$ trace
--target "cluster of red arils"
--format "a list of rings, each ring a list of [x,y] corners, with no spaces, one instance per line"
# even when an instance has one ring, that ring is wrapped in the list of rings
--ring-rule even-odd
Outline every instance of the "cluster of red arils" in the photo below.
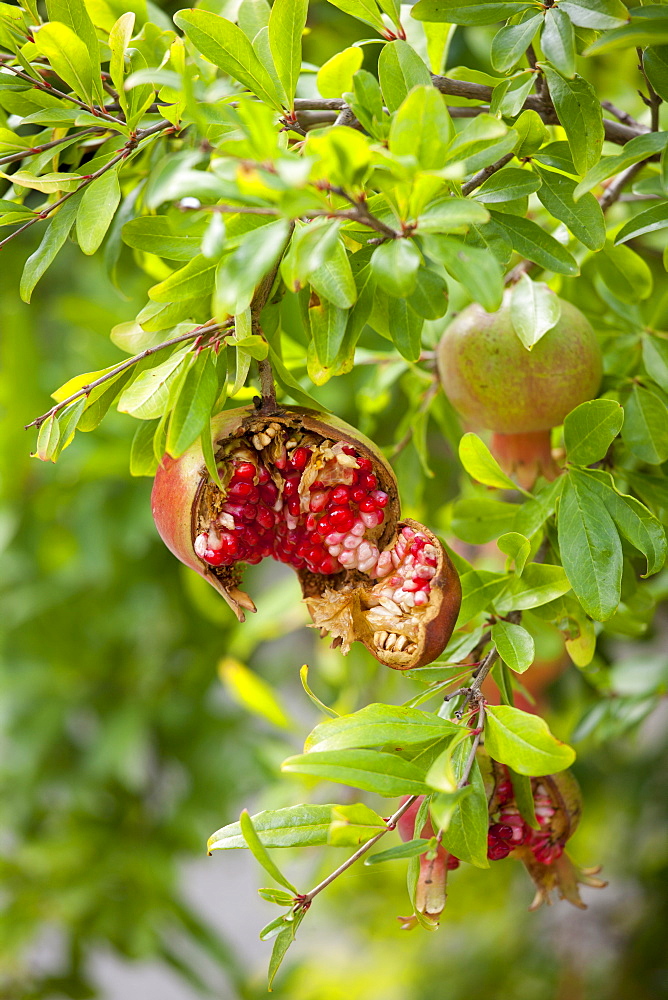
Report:
[[[243,610],[255,611],[251,598],[240,587],[243,565],[271,557],[290,565],[297,573],[313,623],[345,653],[353,641],[361,641],[381,663],[404,671],[433,661],[447,645],[459,611],[461,592],[458,577],[440,541],[425,526],[401,517],[394,472],[374,444],[353,428],[334,417],[297,407],[276,408],[268,412],[249,407],[221,412],[211,422],[219,484],[209,476],[199,442],[176,460],[165,455],[155,479],[152,499],[153,513],[160,535],[172,552],[214,586],[243,621]]]
[[[478,748],[478,758],[487,791],[490,823],[488,830],[488,859],[498,861],[510,856],[523,862],[538,891],[530,909],[551,901],[550,896],[553,890],[579,908],[586,908],[579,895],[578,883],[597,888],[604,887],[606,883],[595,877],[600,868],[579,869],[565,852],[565,845],[576,829],[581,811],[581,798],[578,785],[570,771],[530,779],[536,823],[536,828],[523,817],[518,807],[510,773],[505,766],[490,759],[483,748]],[[460,860],[438,843],[420,857],[414,904],[416,913],[411,917],[400,919],[403,928],[409,929],[419,923],[436,926],[446,901],[447,872],[460,866]],[[398,821],[398,829],[403,840],[408,841],[418,836],[429,839],[435,837],[431,821],[427,819],[420,832],[415,830],[415,822],[423,797],[418,797]]]

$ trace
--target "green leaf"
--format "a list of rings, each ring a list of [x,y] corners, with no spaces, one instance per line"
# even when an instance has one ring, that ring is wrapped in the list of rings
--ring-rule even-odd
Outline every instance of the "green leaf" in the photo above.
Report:
[[[367,857],[364,862],[365,865],[369,866],[394,860],[415,857],[425,852],[432,840],[420,838],[410,841],[389,849]]]
[[[56,20],[42,25],[35,35],[35,44],[38,52],[46,57],[56,74],[61,77],[77,96],[91,105],[94,103],[94,94],[97,88],[94,84],[94,70],[91,54],[84,40],[77,35],[68,24]],[[95,71],[99,76],[99,66],[95,66]]]
[[[449,232],[473,224],[485,224],[489,219],[489,215],[486,209],[471,199],[451,197],[439,199],[428,204],[417,220],[418,232],[427,234]]]
[[[596,29],[612,29],[624,24],[628,21],[629,13],[621,0],[561,0],[560,9],[566,13],[574,24],[581,27]]]
[[[608,177],[621,172],[631,165],[662,151],[668,142],[668,132],[658,132],[639,136],[629,141],[618,155],[603,157],[595,166],[590,169],[574,190],[574,196],[577,201],[585,193],[590,191]]]
[[[452,738],[446,748],[434,761],[429,768],[425,777],[426,783],[436,790],[447,794],[451,794],[457,791],[458,777],[454,769],[453,758],[459,745],[463,741],[467,741],[467,746],[470,751],[472,736],[466,728],[460,727],[462,731]]]
[[[486,749],[494,760],[507,765],[520,774],[531,776],[541,776],[551,774],[568,768],[575,759],[575,752],[571,747],[554,737],[543,719],[510,706],[487,705],[486,710],[485,737]]]
[[[174,233],[166,216],[157,216],[145,216],[131,220],[125,223],[122,229],[122,238],[124,243],[131,247],[172,260],[189,261],[200,253],[201,236],[196,236],[185,233]]]
[[[668,408],[659,396],[639,386],[634,386],[628,399],[624,406],[625,418],[622,430],[622,439],[631,452],[642,461],[655,465],[661,464],[668,459]]]
[[[378,62],[378,70],[379,80],[385,103],[390,112],[396,111],[414,87],[425,87],[432,90],[431,75],[425,63],[410,45],[405,41],[398,39],[387,43],[381,50]]]
[[[41,461],[51,461],[55,462],[55,455],[57,450],[60,437],[60,427],[56,416],[52,415],[45,420],[40,427],[37,438],[36,455]]]
[[[418,271],[416,288],[408,300],[411,307],[418,315],[430,320],[439,319],[446,314],[448,306],[448,289],[446,281],[440,274],[423,267]]]
[[[83,178],[77,174],[57,172],[52,172],[36,176],[26,170],[17,170],[12,175],[0,171],[0,175],[15,185],[39,191],[46,194],[53,194],[63,192],[75,192]]]
[[[538,190],[541,185],[541,179],[533,171],[510,167],[499,170],[487,179],[475,193],[476,200],[485,204],[491,204],[509,201],[525,197]]]
[[[490,104],[490,113],[504,117],[513,117],[519,114],[532,87],[535,79],[532,71],[524,70],[517,73],[512,77],[505,79],[495,87]]]
[[[109,63],[109,70],[111,81],[119,96],[119,103],[124,113],[128,115],[128,96],[124,89],[125,73],[125,55],[131,40],[135,22],[135,14],[131,10],[120,16],[111,29],[108,41],[111,52],[111,57]]]
[[[164,280],[149,289],[149,297],[156,302],[172,303],[197,298],[203,298],[212,292],[214,285],[217,262],[209,259],[200,254],[191,260],[183,267],[175,271]]]
[[[517,512],[517,507],[508,503],[481,497],[472,497],[456,500],[452,508],[451,527],[456,536],[465,542],[472,544],[483,544],[496,538],[513,527]]]
[[[482,868],[490,867],[487,857],[487,833],[489,822],[487,797],[478,761],[475,760],[469,776],[469,785],[472,791],[461,797],[456,804],[442,839],[442,846],[461,860]],[[468,740],[459,743],[453,754],[452,763],[457,781],[461,780],[470,754],[470,744]]]
[[[366,842],[376,836],[379,832],[388,830],[384,820],[374,811],[364,804],[357,803],[350,805],[340,805],[332,806],[331,813],[331,821],[329,829],[327,842],[329,846],[340,847],[354,847]]]
[[[398,298],[402,298],[412,293],[416,286],[418,270],[422,263],[422,258],[419,251],[412,240],[404,239],[398,239],[385,242],[376,247],[371,257],[371,272],[378,285],[387,293]]]
[[[464,468],[473,479],[484,485],[502,489],[509,489],[514,490],[518,488],[513,482],[503,471],[481,438],[473,432],[463,434],[459,444],[459,458]]]
[[[456,624],[456,628],[462,627],[481,612],[487,609],[507,587],[507,578],[502,575],[483,570],[465,572],[460,579],[463,596],[459,613]]]
[[[513,125],[513,130],[519,135],[519,141],[514,154],[519,158],[529,156],[537,152],[540,148],[549,138],[549,133],[542,120],[536,111],[530,109],[523,111]]]
[[[650,376],[664,391],[668,391],[668,341],[660,336],[645,334],[642,339],[642,356],[644,366]]]
[[[288,949],[295,939],[296,931],[304,916],[307,910],[301,910],[296,914],[291,913],[284,917],[285,926],[280,930],[275,939],[269,964],[268,973],[268,992],[272,992],[273,982]]]
[[[361,68],[364,56],[363,48],[356,46],[346,48],[332,56],[319,70],[316,78],[318,90],[323,98],[340,98],[344,92],[353,90],[353,75]]]
[[[432,822],[437,830],[447,831],[458,807],[463,799],[472,794],[473,789],[470,784],[460,788],[456,788],[451,791],[438,793],[433,795],[430,807]]]
[[[664,101],[668,100],[668,46],[648,47],[643,54],[643,69],[650,83],[655,91]]]
[[[605,285],[616,297],[624,302],[634,304],[640,299],[646,299],[651,295],[653,284],[652,273],[647,263],[637,253],[626,246],[615,246],[608,242],[596,257],[595,262],[599,274]]]
[[[504,615],[513,610],[526,610],[541,606],[571,590],[571,583],[562,567],[548,564],[529,563],[525,568],[521,577],[514,576],[507,579],[507,583],[501,595],[493,601],[495,610],[498,614]]]
[[[500,2],[496,0],[486,0],[482,3],[478,0],[421,0],[412,8],[411,13],[414,18],[425,21],[446,22],[451,24],[472,25],[480,25],[491,24],[505,19],[519,13],[533,5],[528,2]]]
[[[551,7],[545,11],[544,27],[541,36],[541,46],[545,56],[563,76],[572,79],[575,74],[575,35],[571,20],[560,7]]]
[[[497,540],[497,545],[500,551],[508,556],[507,570],[511,561],[515,562],[515,572],[517,576],[521,576],[531,551],[531,544],[529,539],[521,533],[515,531],[511,531],[500,536]]]
[[[622,244],[641,235],[668,227],[668,202],[651,207],[640,213],[624,225],[615,237],[615,244]]]
[[[531,220],[492,210],[491,215],[493,220],[503,231],[511,243],[514,250],[546,270],[571,276],[579,274],[579,267],[571,253],[552,236]]]
[[[409,362],[414,362],[419,359],[421,351],[421,335],[424,323],[422,317],[417,314],[406,300],[402,299],[392,299],[391,308],[391,324],[390,331],[393,342],[401,356]]]
[[[283,890],[268,888],[260,888],[257,893],[264,899],[269,902],[272,902],[280,906],[290,906],[294,905],[294,895]]]
[[[587,613],[595,620],[604,621],[613,615],[619,605],[623,557],[619,536],[613,521],[604,505],[598,501],[576,476],[569,474],[562,493],[558,514],[558,534],[562,563],[575,593]]]
[[[546,284],[532,281],[527,274],[523,274],[512,288],[510,298],[510,313],[513,329],[524,346],[529,352],[543,336],[559,322],[561,311],[560,300]]]
[[[535,656],[534,640],[527,630],[521,626],[503,621],[498,621],[491,629],[492,640],[495,645],[502,660],[511,669],[517,673],[524,673],[533,663]]]
[[[87,255],[92,255],[97,251],[112,221],[121,198],[121,194],[118,176],[118,168],[113,168],[85,187],[79,206],[76,223],[77,240],[82,251]]]
[[[573,235],[591,250],[599,250],[605,245],[606,235],[605,221],[599,202],[592,194],[586,193],[576,202],[574,196],[577,185],[573,179],[551,170],[537,168],[543,183],[538,194],[540,201],[551,214],[565,224]]]
[[[308,0],[274,0],[268,26],[271,51],[278,76],[291,105],[294,99],[301,68],[302,36],[305,28],[308,9]]]
[[[667,548],[665,531],[659,520],[641,503],[637,499],[618,492],[611,475],[600,470],[589,470],[585,473],[576,474],[587,487],[602,500],[621,534],[647,558],[647,571],[645,576],[651,575],[662,569],[665,563]]]
[[[277,110],[281,110],[281,103],[271,76],[255,53],[251,43],[241,29],[230,21],[216,14],[204,10],[186,9],[174,14],[174,21],[185,33],[196,48],[208,59],[247,88],[258,97]]]
[[[634,15],[641,11],[645,13],[659,12],[659,18],[643,17],[633,17],[630,23],[622,27],[615,28],[599,38],[584,51],[585,56],[610,52],[622,48],[643,48],[647,46],[664,45],[668,40],[668,23],[665,19],[665,13],[661,5],[650,5],[646,8],[636,8],[632,11]]]
[[[328,843],[328,833],[333,809],[338,808],[330,804],[317,805],[309,804],[298,805],[260,812],[252,816],[253,826],[264,847],[273,848],[323,846]],[[240,823],[236,822],[225,826],[216,832],[208,839],[207,851],[247,848],[247,844],[243,836]]]
[[[281,872],[272,860],[256,831],[252,820],[248,811],[244,809],[241,814],[239,821],[242,835],[252,853],[258,862],[272,878],[285,888],[297,894],[297,890]]]
[[[130,414],[138,419],[147,420],[162,416],[173,384],[183,366],[189,365],[193,359],[191,345],[187,344],[162,363],[141,373],[122,393],[118,402],[118,410]]]
[[[215,365],[212,359],[210,350],[204,350],[199,355],[187,373],[170,417],[167,438],[166,450],[172,457],[177,458],[181,455],[197,440],[209,421],[212,409],[218,394],[218,382]]]
[[[500,29],[493,38],[491,48],[491,63],[495,70],[502,73],[509,71],[521,60],[532,41],[542,21],[541,15],[537,14],[518,24],[508,25]]]
[[[381,32],[385,31],[385,25],[381,17],[375,0],[329,0],[330,3],[345,13],[370,25]]]
[[[326,715],[332,718],[338,718],[340,714],[320,700],[310,687],[308,683],[308,665],[304,664],[300,670],[300,678],[304,691],[313,704],[322,712]]]
[[[327,250],[325,259],[319,266],[309,271],[308,280],[319,296],[324,297],[340,309],[348,309],[352,307],[357,299],[357,289],[353,275],[348,254],[341,240],[337,238],[333,245]]]
[[[581,174],[585,174],[600,158],[604,136],[601,107],[598,97],[591,84],[576,74],[572,80],[566,79],[549,65],[544,64],[543,68],[551,97],[560,122],[566,133],[576,169]]]
[[[413,156],[423,170],[436,170],[444,166],[447,159],[447,147],[454,135],[454,128],[444,99],[431,84],[427,86],[417,86],[406,96],[392,120],[389,133],[389,151],[397,156]]]
[[[53,261],[67,240],[76,216],[78,208],[78,197],[74,196],[62,205],[47,224],[47,228],[38,248],[30,255],[24,266],[20,282],[20,297],[25,303],[30,303],[33,290],[37,283]]]
[[[496,117],[482,112],[456,133],[446,152],[446,161],[444,165],[464,164],[468,173],[487,166],[513,150],[517,143],[517,134]]]
[[[333,365],[340,351],[345,335],[348,315],[346,311],[335,305],[326,299],[321,299],[318,303],[310,306],[308,311],[310,328],[314,348],[320,363],[325,369]]]
[[[353,714],[342,716],[322,722],[312,731],[305,743],[305,752],[359,748],[367,748],[392,744],[399,746],[409,746],[439,740],[460,732],[459,727],[454,723],[434,715],[406,707],[381,704],[371,704]]]
[[[251,303],[256,287],[277,261],[285,246],[290,230],[287,220],[280,219],[244,235],[236,249],[221,259],[216,272],[216,310],[218,314],[225,313],[236,315],[245,311]]]
[[[131,447],[130,460],[130,474],[135,477],[146,476],[154,476],[158,465],[154,452],[153,441],[159,420],[141,422],[134,435]]]
[[[610,446],[620,431],[624,420],[624,412],[619,403],[610,399],[596,399],[581,404],[568,414],[564,421],[564,437],[568,460],[575,465],[587,466],[604,458]]]
[[[394,754],[362,749],[345,749],[336,751],[314,752],[290,757],[282,764],[282,770],[291,773],[298,773],[321,779],[340,783],[388,797],[394,797],[406,794],[426,794],[427,788],[424,783],[422,770],[412,763]]]
[[[503,296],[503,280],[501,268],[494,256],[485,250],[467,245],[460,241],[450,237],[433,235],[422,238],[422,243],[427,255],[445,266],[447,272],[467,290],[474,301],[478,301],[487,312],[494,312],[500,307]]]

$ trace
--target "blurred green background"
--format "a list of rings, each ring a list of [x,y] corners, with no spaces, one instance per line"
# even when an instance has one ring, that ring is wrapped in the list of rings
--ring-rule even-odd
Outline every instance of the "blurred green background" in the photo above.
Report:
[[[45,276],[29,308],[18,300],[19,273],[38,236],[6,250],[2,260],[0,414],[0,586],[2,758],[0,764],[0,997],[4,1000],[89,997],[188,1000],[208,994],[229,1000],[264,996],[269,946],[257,941],[257,931],[276,914],[254,892],[264,879],[244,851],[206,858],[206,837],[247,807],[254,811],[304,800],[341,801],[342,789],[310,787],[279,772],[280,760],[297,750],[318,716],[299,685],[299,666],[310,663],[310,682],[324,700],[351,711],[371,700],[404,701],[417,685],[381,669],[363,650],[343,659],[312,638],[293,575],[278,565],[254,567],[246,577],[260,610],[250,623],[238,627],[212,589],[178,564],[157,539],[150,514],[150,481],[129,479],[128,458],[135,421],[113,412],[91,435],[80,435],[54,467],[29,458],[35,441],[22,425],[49,407],[49,393],[76,373],[116,363],[120,354],[107,337],[112,326],[135,315],[149,283],[125,256],[120,292],[109,283],[101,258],[85,258],[70,244]],[[604,863],[609,888],[582,894],[591,907],[583,914],[565,903],[528,915],[533,888],[516,862],[496,862],[488,872],[463,867],[451,875],[449,904],[439,933],[401,932],[394,917],[407,912],[404,862],[354,869],[317,898],[275,987],[276,997],[310,1000],[455,1000],[473,995],[516,1000],[653,1000],[668,993],[665,939],[668,875],[666,702],[645,712],[642,698],[666,663],[666,618],[658,616],[653,632],[633,644],[603,644],[601,668],[613,662],[626,717],[602,728],[603,741],[583,733],[576,770],[587,806],[571,851],[582,864]],[[389,445],[387,413],[403,413],[402,393],[415,390],[409,376],[393,377],[391,367],[366,367],[313,393],[338,413]],[[457,467],[441,432],[432,424],[429,438],[435,478],[424,479],[412,445],[395,462],[409,510],[437,527],[444,524],[444,506],[457,490]],[[541,694],[557,733],[568,738],[595,701],[593,686],[572,667],[562,671],[561,640],[534,621],[545,676],[559,675]],[[288,719],[279,726],[239,705],[217,670],[226,656],[247,664],[276,689]],[[324,2],[313,4],[305,58],[317,64],[365,33],[363,27]],[[598,62],[596,82],[611,100],[641,114],[633,64]],[[455,34],[448,62],[488,70],[489,28]],[[332,851],[300,854],[286,864],[305,890],[344,857]],[[379,48],[369,45],[366,58],[371,66]]]

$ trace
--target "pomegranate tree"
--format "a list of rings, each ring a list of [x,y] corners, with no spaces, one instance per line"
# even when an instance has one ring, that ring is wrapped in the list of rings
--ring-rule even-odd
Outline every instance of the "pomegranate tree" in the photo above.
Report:
[[[240,589],[242,566],[270,557],[287,564],[297,571],[306,603],[315,625],[346,653],[353,641],[361,641],[380,662],[399,670],[418,667],[434,660],[445,648],[457,617],[461,596],[458,577],[441,543],[427,528],[409,519],[401,519],[394,471],[371,441],[337,418],[294,406],[266,411],[249,407],[223,411],[212,420],[215,458],[221,486],[208,475],[199,442],[177,459],[165,456],[155,478],[151,504],[158,531],[172,552],[214,586],[242,621],[244,610],[255,611],[251,598]]]
[[[560,312],[559,321],[528,350],[514,331],[511,317],[510,294],[507,290],[501,309],[490,314],[476,303],[465,308],[446,329],[438,347],[438,367],[444,391],[457,411],[472,425],[492,430],[491,450],[506,472],[515,475],[523,486],[529,489],[539,474],[552,480],[559,472],[551,453],[550,432],[573,408],[595,396],[600,384],[602,372],[601,351],[594,331],[585,316],[569,302],[559,299]]]

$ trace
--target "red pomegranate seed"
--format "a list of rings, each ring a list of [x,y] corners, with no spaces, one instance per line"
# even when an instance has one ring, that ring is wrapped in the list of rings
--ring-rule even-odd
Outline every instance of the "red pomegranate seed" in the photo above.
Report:
[[[268,471],[263,465],[258,468],[258,480],[260,485],[268,483],[271,477]]]
[[[320,572],[324,574],[331,574],[341,570],[341,566],[335,558],[328,554],[320,563]]]
[[[361,472],[371,472],[373,467],[370,459],[363,457],[357,457],[358,467]]]
[[[496,842],[496,843],[488,847],[487,855],[490,860],[501,860],[507,857],[510,852],[511,848],[504,845],[504,844]]]
[[[291,461],[294,468],[301,470],[306,467],[310,454],[310,450],[305,448],[299,447],[293,452]]]
[[[227,558],[222,550],[207,549],[204,554],[203,559],[210,565],[215,566],[223,564]]]
[[[258,506],[256,509],[256,519],[259,525],[265,529],[270,530],[274,527],[275,521],[273,512],[266,507]]]
[[[339,506],[348,502],[350,494],[350,490],[348,486],[343,485],[337,487],[331,491],[330,498],[330,502],[331,506]]]
[[[358,505],[361,512],[370,513],[376,513],[376,506],[372,498],[367,497],[367,498],[360,500]]]
[[[252,504],[246,504],[243,508],[242,515],[244,520],[248,522],[253,522],[256,518],[258,508]]]
[[[454,870],[460,866],[460,860],[453,855],[449,854],[447,857],[447,861],[446,866],[448,870]]]
[[[503,840],[511,840],[513,836],[513,828],[505,824],[497,823],[490,826],[488,833],[488,837]]]
[[[383,508],[387,505],[389,499],[388,495],[384,492],[380,490],[375,490],[371,493],[371,497],[376,505],[376,507]]]
[[[333,529],[329,516],[325,513],[318,522],[318,531],[324,536],[330,533]]]
[[[253,481],[257,472],[255,465],[250,462],[240,462],[235,464],[234,479],[237,479],[249,481]]]
[[[299,476],[290,476],[284,481],[283,495],[289,498],[297,496],[299,491]]]
[[[277,487],[273,482],[269,482],[259,487],[260,500],[269,507],[273,507],[278,498],[279,492]]]
[[[232,480],[229,487],[228,495],[236,499],[244,500],[249,498],[256,489],[251,482],[243,481],[236,481]]]
[[[343,453],[347,454],[347,455],[351,456],[355,455],[355,451],[353,447],[350,445],[344,445],[342,448]]]
[[[305,524],[306,530],[309,532],[315,531],[318,524],[318,518],[312,513],[308,513]]]
[[[359,485],[367,489],[368,491],[375,490],[378,484],[378,481],[376,476],[368,472],[367,474],[360,476],[360,480]]]
[[[325,483],[317,479],[310,487],[310,492],[325,490]]]
[[[288,500],[287,507],[289,514],[294,517],[299,517],[301,510],[300,500],[298,496]]]
[[[333,509],[329,513],[329,521],[336,531],[342,532],[350,530],[353,526],[355,522],[355,517],[351,510],[346,507],[338,507]]]
[[[312,492],[311,495],[309,507],[310,511],[316,513],[322,512],[326,507],[329,495],[329,491],[325,490],[314,492]]]

